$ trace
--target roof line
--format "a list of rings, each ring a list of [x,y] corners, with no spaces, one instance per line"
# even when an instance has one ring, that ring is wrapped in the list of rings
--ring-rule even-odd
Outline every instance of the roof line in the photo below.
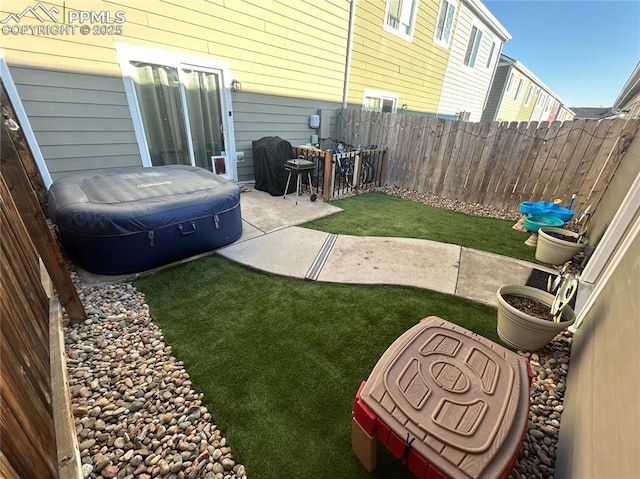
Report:
[[[480,0],[463,0],[470,8],[500,36],[504,42],[511,40],[512,38],[511,34],[506,29]]]
[[[548,93],[552,96],[562,104],[565,102],[552,90],[534,74],[523,64],[519,61],[512,58],[502,53],[501,57],[501,61],[505,61],[513,66],[517,68],[531,79]]]

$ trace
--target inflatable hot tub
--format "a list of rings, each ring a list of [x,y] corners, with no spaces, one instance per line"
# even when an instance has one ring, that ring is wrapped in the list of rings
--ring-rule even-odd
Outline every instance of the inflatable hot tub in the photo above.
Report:
[[[51,185],[48,196],[50,218],[55,224],[66,251],[81,267],[93,273],[114,275],[144,271],[155,267],[221,247],[237,240],[242,234],[239,187],[205,169],[189,166],[173,165],[158,167],[142,167],[95,170],[61,178]]]

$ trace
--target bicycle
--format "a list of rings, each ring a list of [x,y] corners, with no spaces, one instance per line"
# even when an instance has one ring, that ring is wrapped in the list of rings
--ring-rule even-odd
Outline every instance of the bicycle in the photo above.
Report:
[[[355,185],[354,180],[355,163],[356,153],[347,151],[342,144],[339,144],[334,150],[334,158],[336,166],[336,171],[340,176],[344,178],[348,186],[352,189]],[[373,166],[365,159],[366,155],[361,155],[360,174],[360,185],[372,182],[375,176],[375,171]]]

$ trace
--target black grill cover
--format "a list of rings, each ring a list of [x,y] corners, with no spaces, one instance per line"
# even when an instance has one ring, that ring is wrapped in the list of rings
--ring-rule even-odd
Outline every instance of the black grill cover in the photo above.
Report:
[[[291,143],[274,135],[274,137],[264,137],[258,140],[252,141],[254,174],[255,182],[255,189],[267,192],[274,196],[284,195],[288,174],[284,166],[289,159],[296,158]],[[288,189],[287,194],[295,191],[296,187],[296,178],[292,177]]]

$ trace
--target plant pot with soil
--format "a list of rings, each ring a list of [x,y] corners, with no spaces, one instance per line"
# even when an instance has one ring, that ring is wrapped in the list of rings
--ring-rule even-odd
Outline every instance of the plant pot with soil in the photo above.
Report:
[[[540,261],[554,265],[561,265],[569,261],[585,247],[588,243],[588,239],[577,233],[565,229],[553,227],[543,227],[538,230],[538,239],[535,257]]]
[[[559,294],[555,296],[545,291],[530,286],[510,285],[505,285],[497,291],[498,308],[497,331],[502,341],[510,346],[521,350],[532,351],[539,350],[549,343],[554,337],[575,322],[575,314],[572,308],[567,305],[568,300],[558,306],[555,316],[551,309],[557,303]]]

